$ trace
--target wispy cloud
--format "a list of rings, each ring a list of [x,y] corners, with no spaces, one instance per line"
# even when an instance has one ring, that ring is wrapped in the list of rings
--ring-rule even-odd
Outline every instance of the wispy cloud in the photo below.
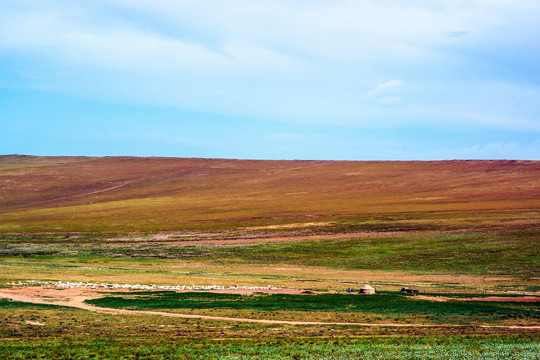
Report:
[[[393,106],[399,104],[402,100],[401,96],[397,95],[404,86],[404,82],[399,79],[393,79],[377,85],[373,90],[368,92],[368,95],[374,99],[380,106],[386,107]]]
[[[372,90],[369,93],[369,95],[377,95],[391,93],[396,91],[400,89],[404,84],[405,83],[401,80],[397,79],[394,79],[387,81],[378,85]]]
[[[402,80],[397,79],[393,79],[385,82],[376,86],[375,89],[371,90],[368,95],[377,95],[390,93],[400,89],[403,85],[404,84]]]

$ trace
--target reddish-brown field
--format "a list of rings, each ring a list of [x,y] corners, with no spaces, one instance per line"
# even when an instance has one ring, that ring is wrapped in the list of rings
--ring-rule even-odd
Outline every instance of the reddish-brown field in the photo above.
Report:
[[[309,228],[314,232],[337,231],[413,230],[500,227],[529,227],[538,225],[540,204],[540,161],[462,161],[394,162],[298,161],[262,161],[207,159],[112,157],[101,158],[65,157],[0,156],[0,233],[40,232],[107,232],[116,233],[139,232],[169,232],[187,230],[224,230],[252,228],[267,232],[278,231],[274,225],[297,224],[288,226],[287,230]]]

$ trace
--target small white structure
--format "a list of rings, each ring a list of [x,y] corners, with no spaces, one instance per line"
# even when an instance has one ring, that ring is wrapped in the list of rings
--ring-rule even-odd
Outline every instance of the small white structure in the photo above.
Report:
[[[365,284],[362,288],[361,287],[359,293],[364,294],[375,294],[375,289],[369,285]]]

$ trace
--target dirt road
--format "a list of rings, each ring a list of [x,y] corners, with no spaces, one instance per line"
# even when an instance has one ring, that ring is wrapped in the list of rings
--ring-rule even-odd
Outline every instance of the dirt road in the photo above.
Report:
[[[4,289],[0,291],[0,298],[5,298],[17,301],[39,304],[46,304],[72,307],[100,313],[111,314],[123,314],[128,315],[139,314],[183,318],[254,323],[275,324],[302,325],[336,325],[378,327],[458,327],[463,325],[443,324],[408,324],[386,323],[367,323],[345,322],[322,322],[300,321],[275,320],[225,317],[192,314],[172,313],[156,311],[132,310],[98,307],[85,303],[85,300],[103,296],[96,291],[88,289],[70,289],[62,290],[50,289],[39,287],[29,287],[25,288],[20,288]],[[483,328],[535,329],[540,329],[540,326],[515,326],[477,325]]]

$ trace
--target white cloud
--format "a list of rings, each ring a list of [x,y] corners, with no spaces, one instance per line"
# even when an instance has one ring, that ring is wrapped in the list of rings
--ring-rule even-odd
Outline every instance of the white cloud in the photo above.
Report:
[[[369,92],[369,95],[377,95],[391,93],[396,91],[400,89],[404,84],[405,83],[401,80],[397,79],[392,79],[376,86],[374,89]]]

